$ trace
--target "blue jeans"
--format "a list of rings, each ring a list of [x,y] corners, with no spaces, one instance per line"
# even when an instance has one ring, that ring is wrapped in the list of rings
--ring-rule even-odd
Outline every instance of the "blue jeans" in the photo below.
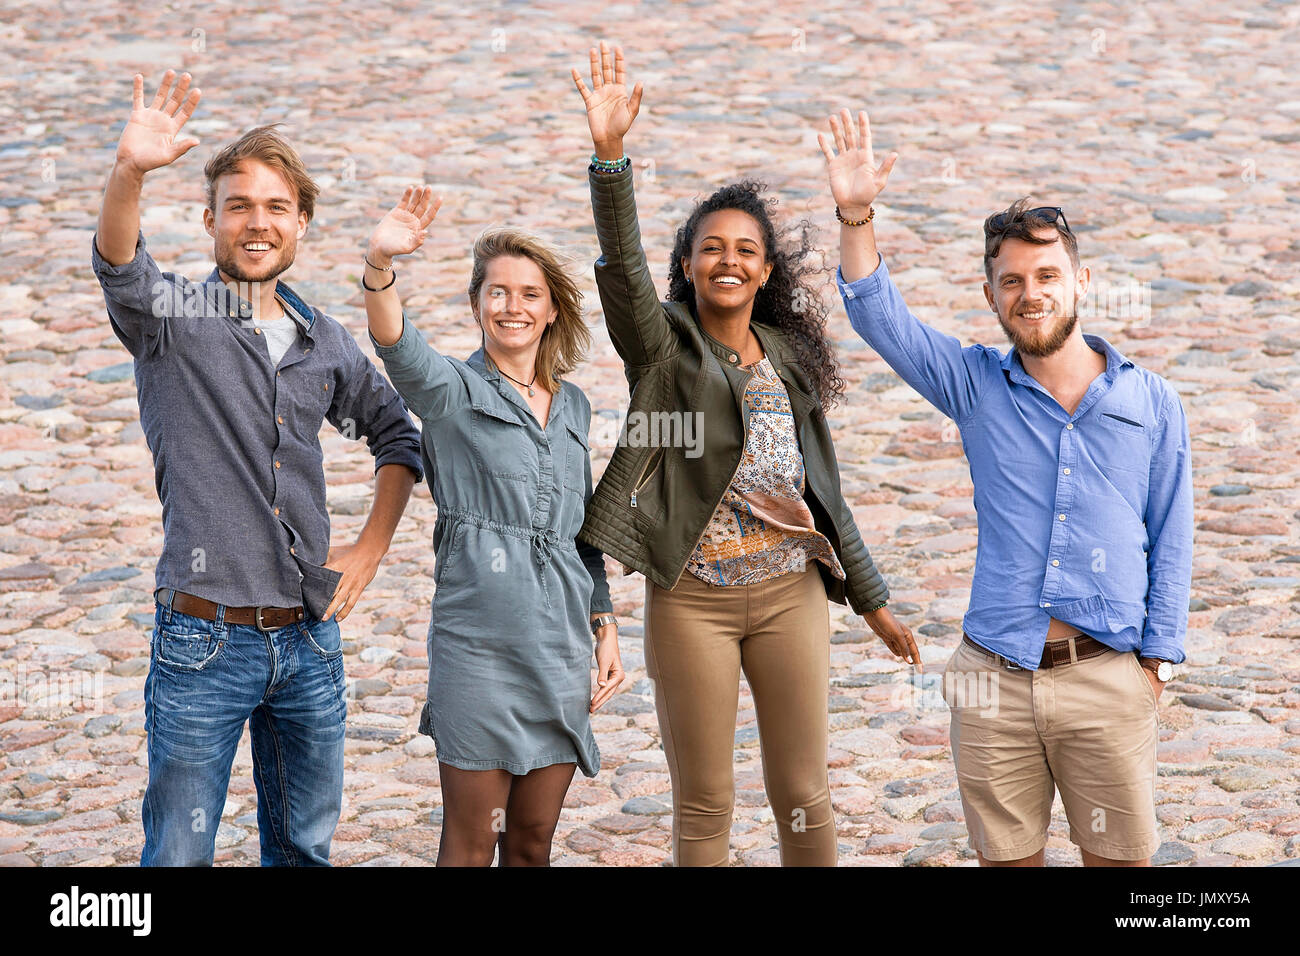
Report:
[[[216,621],[204,621],[158,603],[145,691],[145,717],[149,773],[142,814],[145,840],[141,866],[210,866],[237,746],[246,720],[250,723],[262,865],[328,865],[329,847],[341,810],[346,703],[340,631],[337,622],[310,619],[269,632],[224,622],[225,607],[219,607]]]

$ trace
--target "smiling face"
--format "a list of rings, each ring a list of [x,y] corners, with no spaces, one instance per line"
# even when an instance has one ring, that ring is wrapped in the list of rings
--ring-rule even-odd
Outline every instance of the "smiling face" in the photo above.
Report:
[[[216,185],[214,208],[204,210],[204,229],[215,239],[214,256],[218,269],[228,279],[244,282],[264,282],[272,280],[290,267],[294,261],[297,241],[305,234],[308,218],[299,208],[294,189],[281,173],[257,160],[243,159],[233,172],[221,176]]]
[[[986,299],[995,312],[1003,331],[1018,351],[1034,357],[1046,357],[1058,351],[1077,328],[1077,304],[1088,288],[1089,270],[1085,267],[1075,271],[1068,254],[1054,229],[1046,229],[1035,236],[1056,239],[1043,245],[1013,238],[1004,240],[992,262],[992,281],[984,285]]]
[[[547,328],[558,316],[543,269],[529,257],[502,255],[489,260],[486,264],[483,283],[472,305],[475,318],[483,330],[488,351],[500,354],[519,355],[535,352]]]
[[[723,209],[706,215],[700,220],[692,242],[691,254],[682,260],[683,272],[695,289],[697,310],[719,313],[729,313],[751,305],[762,284],[766,282],[772,268],[767,259],[761,226],[751,215],[738,209]]]

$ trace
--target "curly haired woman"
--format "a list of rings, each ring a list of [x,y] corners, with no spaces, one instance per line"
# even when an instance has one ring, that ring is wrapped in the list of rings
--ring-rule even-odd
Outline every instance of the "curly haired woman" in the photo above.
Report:
[[[645,655],[673,787],[673,854],[677,865],[726,865],[735,790],[732,765],[740,672],[749,680],[757,714],[765,777],[784,865],[835,865],[837,848],[827,771],[830,600],[850,604],[895,655],[921,666],[914,638],[887,608],[888,593],[844,502],[826,412],[843,390],[825,328],[825,306],[808,283],[807,242],[784,243],[756,183],[728,185],[701,202],[678,232],[670,268],[669,302],[659,302],[641,244],[630,167],[622,142],[641,104],[642,88],[627,91],[622,50],[591,50],[591,91],[575,69],[572,77],[584,101],[595,150],[589,177],[600,249],[596,278],[610,336],[624,362],[632,392],[628,434],[612,458],[591,500],[580,537],[647,577]],[[677,435],[631,428],[647,419],[656,424],[684,422]],[[689,448],[683,440],[686,422],[699,423]]]

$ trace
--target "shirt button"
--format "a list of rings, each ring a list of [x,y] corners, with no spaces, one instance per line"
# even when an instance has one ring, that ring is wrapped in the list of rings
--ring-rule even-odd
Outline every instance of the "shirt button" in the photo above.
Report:
[[[275,461],[275,468],[279,469],[281,467],[281,463],[279,460]]]
[[[280,377],[281,373],[280,371],[277,371],[277,377]]]
[[[262,333],[263,332],[259,329],[255,329],[255,335],[261,335]]]
[[[738,356],[735,354],[731,354],[729,357],[730,361],[734,362],[738,361]]]
[[[278,516],[280,513],[280,509],[277,507],[273,509],[273,511],[274,515]]]
[[[282,416],[277,416],[277,423],[282,424],[284,420]],[[1068,470],[1067,468],[1067,472],[1068,474]]]
[[[1040,605],[1044,608],[1047,608],[1051,606],[1050,602],[1044,602]]]
[[[288,550],[290,550],[291,555],[296,555],[296,550],[292,547]]]
[[[1067,430],[1072,430],[1074,426],[1073,423],[1067,423],[1067,427],[1066,425]]]
[[[1063,469],[1063,474],[1068,476],[1071,472],[1071,469],[1067,467]]]
[[[1063,513],[1058,515],[1058,520],[1062,521],[1066,520],[1066,515]]]
[[[1051,563],[1053,567],[1059,567],[1060,562],[1059,561],[1054,559]]]
[[[327,384],[323,386],[323,390],[328,390],[328,384]]]

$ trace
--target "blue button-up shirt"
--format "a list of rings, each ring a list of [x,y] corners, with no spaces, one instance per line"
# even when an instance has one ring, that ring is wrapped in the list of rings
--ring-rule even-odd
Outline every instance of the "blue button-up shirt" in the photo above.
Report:
[[[252,307],[223,284],[215,268],[202,284],[159,270],[140,236],[133,261],[116,267],[103,260],[92,238],[92,264],[103,291],[113,332],[132,354],[142,428],[154,460],[155,482],[163,509],[164,545],[156,570],[156,587],[177,589],[231,607],[304,605],[317,618],[328,604],[341,575],[323,567],[331,538],[319,433],[325,419],[349,438],[367,440],[376,467],[401,463],[421,477],[420,436],[398,395],[341,324],[306,304],[285,283],[277,283],[277,296],[300,334],[276,366],[272,364],[264,337],[252,324]]]
[[[1190,592],[1192,553],[1192,493],[1187,422],[1179,398],[1165,378],[1133,364],[1100,337],[1085,335],[1086,344],[1106,357],[1106,365],[1071,415],[1025,370],[1014,349],[1006,354],[982,344],[963,348],[958,340],[924,325],[910,313],[882,261],[872,275],[848,284],[838,272],[837,281],[853,328],[910,385],[959,427],[972,478],[978,519],[978,549],[965,630],[976,642],[1030,670],[1038,666],[1052,616],[1120,651],[1141,650],[1142,655],[1181,663]]]

